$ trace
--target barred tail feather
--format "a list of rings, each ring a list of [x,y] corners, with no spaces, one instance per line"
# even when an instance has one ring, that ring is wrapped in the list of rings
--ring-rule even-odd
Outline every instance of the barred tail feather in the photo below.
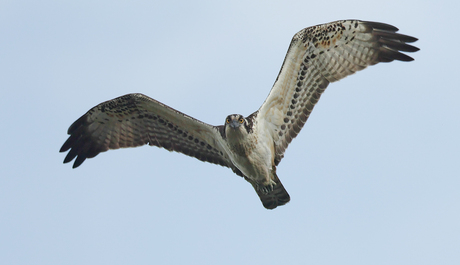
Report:
[[[268,193],[265,193],[260,190],[256,188],[255,189],[263,205],[266,209],[274,209],[278,206],[282,206],[290,201],[290,197],[288,193],[275,173],[275,178],[274,180],[276,184],[273,188],[273,190]]]

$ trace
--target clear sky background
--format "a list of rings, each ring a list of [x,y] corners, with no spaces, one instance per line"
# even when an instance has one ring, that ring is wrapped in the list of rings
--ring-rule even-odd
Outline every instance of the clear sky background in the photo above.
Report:
[[[5,0],[0,3],[0,109],[1,113],[0,148],[0,258],[2,264],[359,264],[460,264],[460,115],[458,5],[453,1],[289,1],[35,1]],[[277,172],[291,196],[291,202],[272,211],[264,209],[251,185],[225,168],[153,147],[144,147],[107,152],[86,161],[78,170],[62,162],[66,154],[57,152],[65,140],[69,125],[97,103],[128,93],[139,92],[210,124],[221,125],[228,114],[237,113],[248,115],[260,106],[268,94],[280,68],[292,36],[303,27],[348,18],[385,22],[399,27],[401,33],[418,37],[419,52],[412,54],[416,61],[409,63],[396,62],[374,66],[329,86],[300,134],[289,147]]]

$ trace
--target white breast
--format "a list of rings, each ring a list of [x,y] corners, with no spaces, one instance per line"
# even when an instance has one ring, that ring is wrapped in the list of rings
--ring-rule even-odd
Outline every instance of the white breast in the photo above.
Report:
[[[265,184],[269,184],[272,174],[272,170],[274,163],[274,144],[272,136],[268,131],[263,129],[263,126],[255,126],[253,133],[248,134],[244,131],[236,131],[227,135],[227,142],[229,150],[229,156],[235,166],[248,178],[258,183]]]

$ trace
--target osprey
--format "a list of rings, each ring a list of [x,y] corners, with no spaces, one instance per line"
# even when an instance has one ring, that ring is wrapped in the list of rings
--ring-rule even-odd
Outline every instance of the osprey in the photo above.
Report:
[[[396,60],[403,61],[413,61],[411,57],[400,52],[415,52],[420,49],[408,44],[418,40],[413,37],[396,33],[398,28],[382,23],[353,20],[344,20],[305,28],[294,35],[278,76],[267,98],[258,110],[246,117],[239,114],[233,114],[226,117],[224,125],[214,126],[202,122],[142,94],[128,94],[102,103],[94,107],[72,124],[68,130],[69,137],[59,151],[64,152],[69,151],[64,160],[65,164],[76,158],[72,168],[80,166],[84,161],[110,149],[141,146],[147,144],[182,153],[200,160],[228,167],[235,173],[251,183],[265,208],[273,209],[289,202],[290,197],[276,174],[276,168],[282,159],[288,146],[301,130],[318,100],[330,82],[336,81],[374,64]]]

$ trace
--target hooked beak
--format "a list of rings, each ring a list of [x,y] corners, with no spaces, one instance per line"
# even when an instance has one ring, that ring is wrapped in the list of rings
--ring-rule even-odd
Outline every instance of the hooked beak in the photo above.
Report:
[[[230,123],[228,124],[231,128],[236,129],[241,125],[237,119],[232,119]]]

